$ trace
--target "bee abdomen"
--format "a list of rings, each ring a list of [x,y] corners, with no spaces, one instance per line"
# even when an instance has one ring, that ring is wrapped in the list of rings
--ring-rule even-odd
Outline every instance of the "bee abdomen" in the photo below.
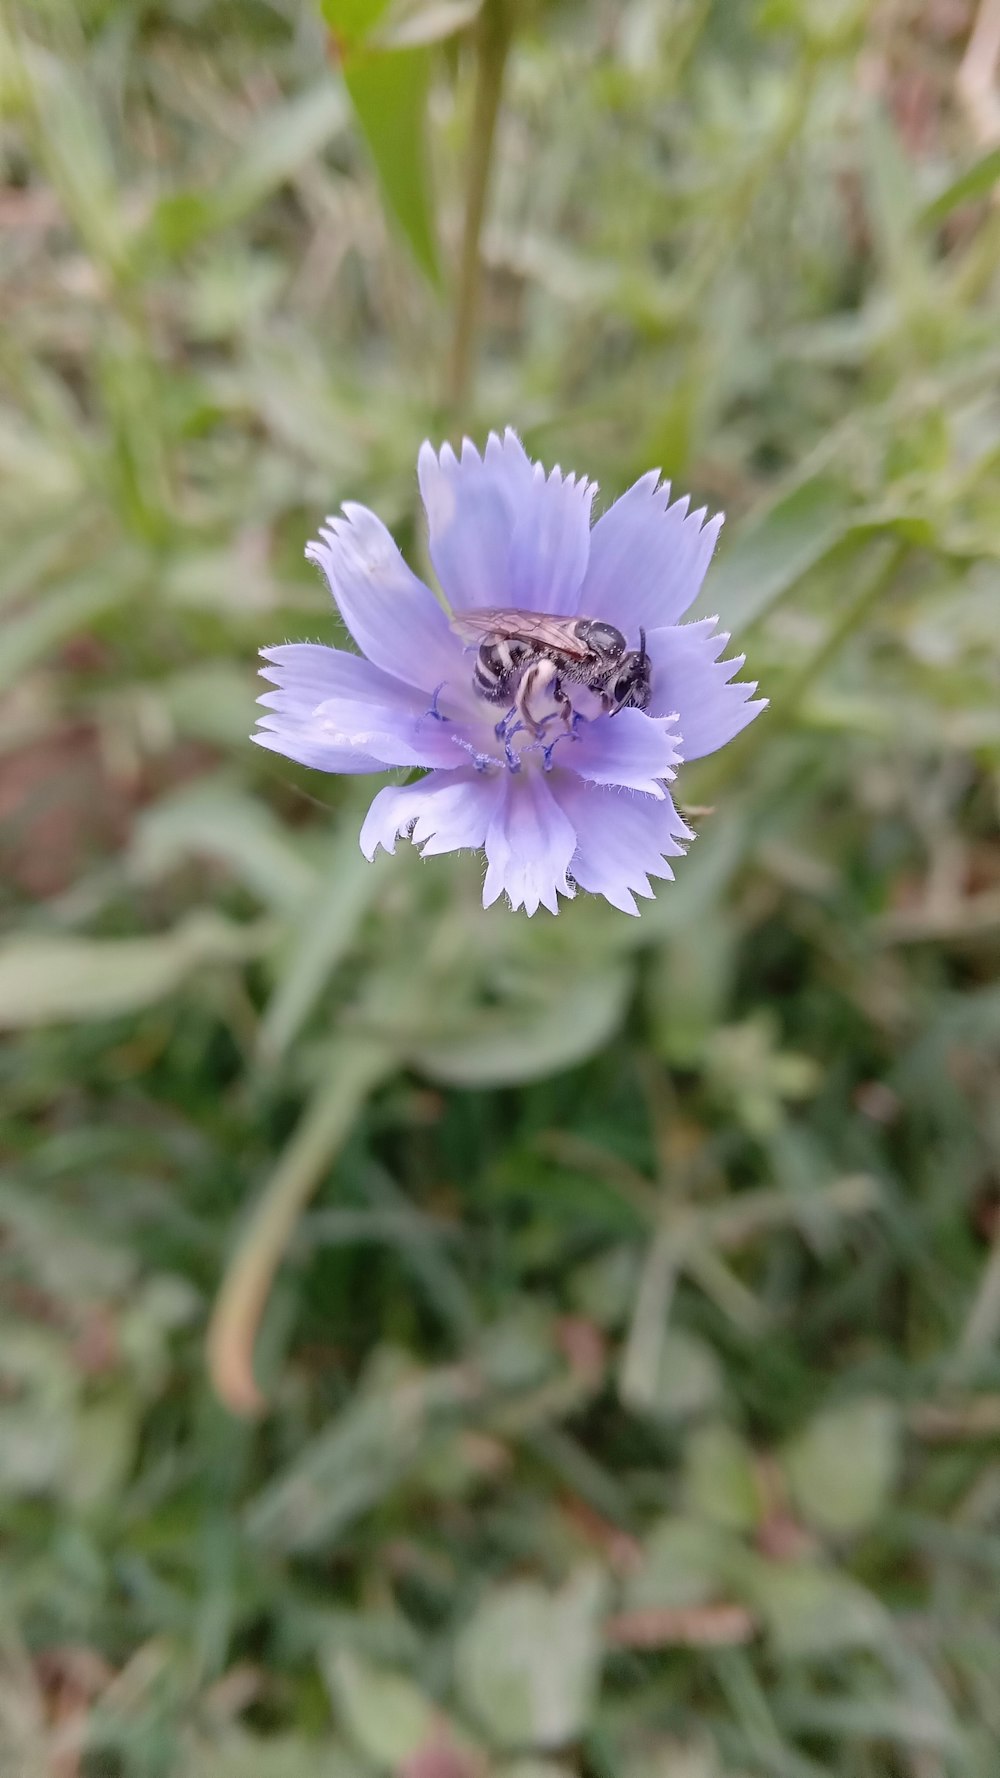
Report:
[[[499,671],[490,663],[484,662],[481,657],[476,660],[473,670],[473,684],[477,693],[488,702],[503,703],[509,696],[510,675]]]
[[[473,670],[473,684],[477,693],[487,701],[494,703],[509,702],[521,672],[531,653],[530,649],[520,641],[503,639],[497,642],[485,642],[480,645]]]

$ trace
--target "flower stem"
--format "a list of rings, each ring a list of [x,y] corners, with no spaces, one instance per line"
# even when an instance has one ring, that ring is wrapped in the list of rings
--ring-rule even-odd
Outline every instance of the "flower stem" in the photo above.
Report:
[[[505,70],[512,34],[512,0],[485,0],[477,24],[477,75],[468,156],[465,208],[447,389],[449,408],[459,415],[467,405],[474,367],[480,302],[481,268],[480,243],[492,165],[494,141]]]

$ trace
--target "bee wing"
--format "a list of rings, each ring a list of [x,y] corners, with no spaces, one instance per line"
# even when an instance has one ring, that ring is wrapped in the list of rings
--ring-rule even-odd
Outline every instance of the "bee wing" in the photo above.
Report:
[[[464,640],[470,643],[478,643],[493,637],[500,638],[505,632],[497,630],[493,620],[500,614],[490,610],[478,610],[473,612],[455,613],[450,620],[451,629]]]
[[[531,643],[540,648],[554,650],[571,659],[585,660],[590,650],[574,633],[576,619],[514,608],[484,608],[476,611],[456,614],[451,618],[451,628],[468,641],[513,640]]]

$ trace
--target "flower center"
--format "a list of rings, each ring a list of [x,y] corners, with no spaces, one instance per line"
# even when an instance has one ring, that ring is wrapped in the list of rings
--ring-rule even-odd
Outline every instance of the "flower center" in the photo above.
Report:
[[[589,616],[570,620],[512,610],[484,614],[491,620],[486,631],[465,616],[453,625],[478,648],[468,687],[439,685],[426,716],[455,726],[451,738],[474,759],[478,769],[519,772],[527,766],[551,771],[560,743],[564,752],[580,735],[581,725],[601,716],[612,717],[626,707],[646,710],[650,697],[650,664],[644,632],[640,630],[640,648],[629,650],[621,630]],[[453,715],[441,710],[438,698],[450,688]]]

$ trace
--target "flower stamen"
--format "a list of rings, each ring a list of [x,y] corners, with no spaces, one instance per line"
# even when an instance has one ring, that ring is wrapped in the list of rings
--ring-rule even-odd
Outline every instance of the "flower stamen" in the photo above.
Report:
[[[423,717],[430,717],[437,721],[448,724],[452,719],[439,711],[438,706],[438,700],[447,681],[441,681],[433,692],[430,706]]]
[[[483,752],[475,748],[472,743],[458,734],[451,737],[454,743],[460,747],[472,757],[477,772],[483,772],[491,768],[503,769],[504,761],[488,753]]]

